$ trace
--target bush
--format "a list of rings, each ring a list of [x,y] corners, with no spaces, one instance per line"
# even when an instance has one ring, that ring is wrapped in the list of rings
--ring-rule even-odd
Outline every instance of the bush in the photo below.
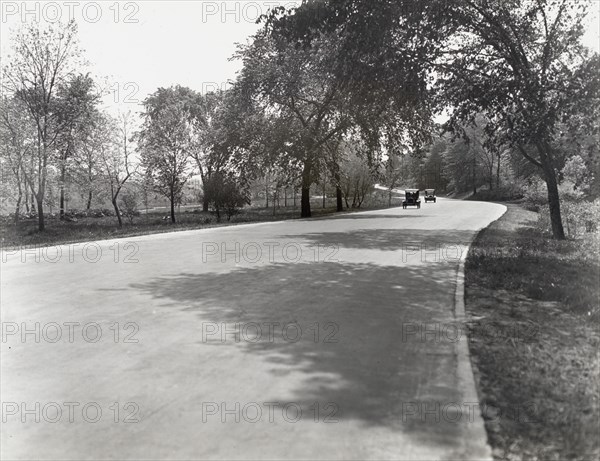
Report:
[[[243,189],[235,177],[218,173],[214,173],[206,182],[204,190],[210,204],[214,210],[217,218],[217,222],[220,222],[221,217],[220,213],[222,209],[225,212],[229,222],[232,216],[238,213],[243,206],[250,203],[247,191]]]
[[[569,200],[565,200],[561,201],[561,210],[564,229],[568,238],[577,238],[582,236],[587,233],[598,232],[598,223],[600,219],[600,198],[592,202],[583,200],[579,201]],[[551,225],[549,209],[549,205],[542,205],[539,210],[537,226],[542,232],[551,234]]]
[[[529,210],[538,212],[545,206],[547,206],[548,202],[547,187],[545,181],[536,177],[525,185],[524,195],[525,203],[525,207]]]
[[[65,212],[65,217],[68,219],[89,218],[87,217],[96,218],[102,218],[108,216],[115,216],[114,210],[104,208],[98,209],[80,210],[74,209],[70,209]]]
[[[509,201],[518,200],[524,198],[524,193],[522,188],[514,184],[508,184],[492,190],[483,189],[485,190],[480,190],[474,195],[468,198],[471,200],[494,201]]]
[[[141,215],[137,208],[139,204],[139,199],[138,194],[134,191],[130,190],[126,190],[121,194],[121,199],[122,215],[128,219],[132,225],[135,217]]]

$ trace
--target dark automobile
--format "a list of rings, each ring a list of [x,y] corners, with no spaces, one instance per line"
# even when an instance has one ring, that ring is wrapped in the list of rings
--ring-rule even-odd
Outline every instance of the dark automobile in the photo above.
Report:
[[[433,189],[426,189],[425,192],[425,203],[432,201],[432,202],[436,203],[436,199],[435,190]]]
[[[403,208],[404,209],[405,209],[410,206],[415,206],[420,209],[421,200],[419,198],[419,190],[414,189],[410,189],[405,191],[405,199],[402,204]]]

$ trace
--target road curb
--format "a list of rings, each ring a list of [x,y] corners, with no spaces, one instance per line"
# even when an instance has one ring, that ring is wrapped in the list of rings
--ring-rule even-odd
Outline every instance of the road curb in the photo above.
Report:
[[[472,419],[469,419],[469,424],[463,437],[462,459],[473,459],[491,461],[493,457],[482,415],[478,405],[478,410],[473,412]],[[457,376],[462,393],[463,401],[469,403],[480,402],[475,381],[473,368],[470,354],[467,334],[462,334],[457,343]],[[462,331],[467,332],[465,305],[465,264],[471,245],[462,253],[457,271],[455,295],[455,320],[463,327]],[[481,231],[503,216],[509,210],[506,206],[504,211],[500,217],[475,232],[473,242]]]

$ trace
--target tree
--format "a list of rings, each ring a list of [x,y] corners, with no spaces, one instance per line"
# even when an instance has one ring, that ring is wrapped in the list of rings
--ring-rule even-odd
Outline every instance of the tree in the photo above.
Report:
[[[497,143],[515,147],[525,158],[539,169],[547,185],[552,230],[555,239],[565,238],[561,217],[557,173],[560,168],[557,150],[557,129],[560,122],[578,113],[587,112],[588,126],[592,129],[590,121],[597,117],[600,83],[600,56],[591,54],[582,46],[583,22],[590,3],[567,0],[510,0],[506,1],[456,0],[451,17],[456,29],[439,56],[436,68],[440,75],[439,86],[441,97],[453,110],[450,128],[460,121],[472,121],[477,113],[485,114],[501,136],[496,139]]]
[[[241,184],[239,179],[232,174],[227,174],[220,171],[213,174],[207,181],[204,187],[204,193],[208,201],[213,207],[217,217],[217,221],[221,222],[221,210],[224,210],[229,221],[236,212],[240,208],[249,202],[248,190]]]
[[[24,196],[28,195],[28,185],[26,181],[26,171],[34,146],[34,139],[30,121],[24,107],[18,99],[3,97],[0,101],[0,145],[2,149],[0,153],[2,164],[2,171],[9,171],[12,175],[14,182],[9,183],[8,178],[3,178],[3,185],[16,185],[17,193],[15,211],[15,224],[18,223],[21,212],[21,204]]]
[[[363,159],[355,155],[353,155],[341,165],[341,186],[345,203],[347,208],[360,208],[366,197],[372,192],[375,181],[373,173]],[[350,205],[349,201],[350,197],[352,201]]]
[[[170,214],[172,223],[176,223],[175,207],[179,202],[186,182],[189,177],[189,159],[194,148],[192,128],[189,123],[189,97],[192,90],[179,86],[168,88],[160,88],[143,102],[144,108],[142,129],[139,133],[139,146],[142,162],[147,171],[147,175],[152,178],[154,190],[167,198],[170,202]]]
[[[121,202],[124,210],[124,214],[129,220],[132,225],[135,217],[135,216],[139,215],[138,207],[139,197],[137,193],[133,190],[126,190],[122,195]]]
[[[103,172],[110,189],[111,200],[117,219],[119,228],[122,228],[122,218],[118,203],[119,194],[127,182],[137,172],[137,165],[133,165],[132,158],[133,150],[131,146],[132,132],[132,125],[131,113],[129,112],[121,115],[117,121],[106,114],[101,120],[100,118],[98,126],[100,130],[98,133],[96,148],[99,152],[103,167]]]
[[[105,117],[102,113],[96,111],[88,120],[79,134],[79,146],[73,159],[75,165],[73,175],[74,181],[82,192],[82,198],[86,197],[86,210],[90,210],[93,198],[97,195],[103,195],[105,185],[101,179],[105,178],[104,165],[104,160],[100,154],[103,148],[102,143],[108,142],[106,128],[103,124],[107,121]]]
[[[204,187],[210,179],[214,170],[218,170],[220,165],[218,153],[222,140],[220,130],[225,127],[219,122],[219,111],[223,110],[225,92],[209,93],[204,96],[190,90],[185,108],[186,116],[186,122],[190,131],[192,146],[190,153],[191,157],[196,163]],[[203,194],[203,211],[208,211],[209,205],[208,195]]]
[[[82,146],[88,127],[94,124],[97,111],[96,106],[99,100],[99,96],[94,89],[95,84],[90,76],[78,74],[58,86],[56,102],[58,108],[57,113],[58,123],[65,128],[59,135],[56,142],[58,153],[57,163],[60,173],[59,183],[60,195],[59,201],[60,213],[60,218],[63,219],[65,214],[65,190],[67,183],[69,170],[73,168],[76,157],[84,147]]]
[[[56,150],[58,137],[69,129],[60,116],[61,105],[57,103],[57,94],[59,87],[67,82],[76,65],[79,54],[76,38],[77,26],[72,20],[67,26],[51,26],[42,31],[35,25],[25,25],[13,39],[14,54],[3,69],[4,90],[15,96],[24,104],[36,130],[34,155],[32,164],[33,170],[27,173],[23,170],[26,180],[37,203],[38,227],[41,232],[45,229],[44,214],[44,204],[48,175],[48,167]]]
[[[336,51],[335,41],[328,37],[322,37],[319,43],[315,41],[312,48],[303,49],[295,47],[290,43],[282,40],[265,28],[254,37],[254,42],[239,53],[245,64],[240,78],[244,94],[256,98],[265,112],[277,115],[280,120],[285,120],[285,125],[278,126],[285,134],[286,142],[280,146],[279,155],[287,157],[287,162],[300,164],[302,168],[302,180],[301,217],[310,217],[310,187],[317,178],[319,164],[327,142],[343,134],[352,124],[348,111],[349,103],[345,89],[345,82],[337,79],[327,70],[327,61]]]

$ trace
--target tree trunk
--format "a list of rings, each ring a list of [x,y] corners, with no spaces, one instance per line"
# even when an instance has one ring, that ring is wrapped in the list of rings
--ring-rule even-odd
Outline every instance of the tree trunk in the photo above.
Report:
[[[339,212],[343,211],[343,196],[342,191],[339,185],[337,186],[336,187],[336,208],[337,212]]]
[[[122,219],[118,205],[117,199],[118,195],[118,192],[116,197],[113,197],[112,202],[115,212],[116,215],[118,220],[118,224],[119,228],[122,228]]]
[[[266,199],[265,208],[268,209],[269,207],[269,193],[268,182],[266,182],[265,191],[265,195]]]
[[[21,182],[19,177],[17,177],[18,195],[16,203],[15,212],[15,225],[17,225],[19,221],[21,205],[23,194],[23,192]],[[26,194],[24,195],[27,195],[27,191]]]
[[[38,228],[40,232],[46,231],[45,230],[45,224],[43,208],[43,198],[41,197],[36,197],[37,206],[38,220]]]
[[[22,191],[20,185],[19,188],[17,200],[15,210],[15,225],[17,225],[19,221],[20,212],[22,197]]]
[[[489,183],[490,191],[494,190],[493,189],[494,173],[494,156],[492,152],[491,154],[491,162],[489,170]]]
[[[86,209],[89,210],[91,209],[92,197],[93,195],[92,190],[89,190],[88,194],[88,198],[86,206]]]
[[[565,240],[565,235],[561,215],[560,201],[557,180],[555,171],[549,159],[546,155],[541,156],[542,167],[544,174],[548,192],[548,199],[553,237],[559,240]]]
[[[476,159],[477,158],[473,157],[472,168],[472,181],[473,193],[475,194],[477,193],[476,178]]]
[[[343,211],[343,193],[341,187],[341,181],[339,169],[339,164],[338,166],[336,162],[335,170],[333,175],[335,183],[336,189],[336,211],[339,212]]]
[[[302,185],[301,208],[301,217],[306,218],[311,217],[310,196],[311,174],[311,165],[308,160],[304,165],[302,176]]]
[[[325,209],[326,207],[326,186],[324,181],[323,186],[323,193],[322,204],[322,208]]]
[[[65,213],[65,187],[66,169],[64,166],[64,161],[62,167],[61,165],[60,186],[60,193],[59,206],[60,210],[59,215],[61,220],[64,219]]]
[[[172,223],[176,223],[175,210],[175,198],[173,189],[171,187],[170,194],[170,211],[171,221]]]
[[[500,186],[500,167],[501,155],[499,152],[497,160],[496,173],[496,187],[499,188]]]

